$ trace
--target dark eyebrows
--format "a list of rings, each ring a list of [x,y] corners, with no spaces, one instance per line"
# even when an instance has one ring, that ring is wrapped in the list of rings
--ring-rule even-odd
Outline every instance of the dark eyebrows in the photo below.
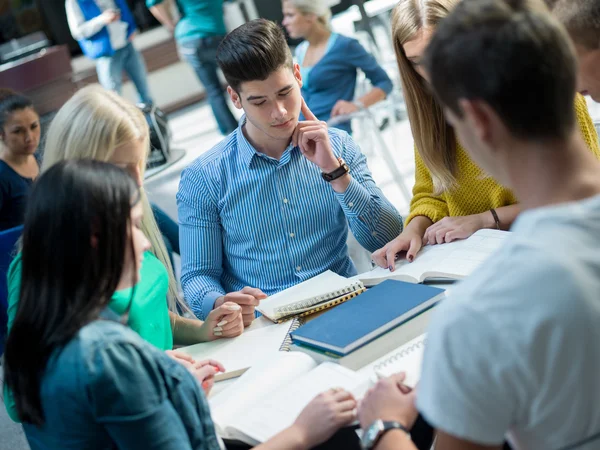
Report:
[[[266,99],[266,96],[251,96],[247,97],[246,101],[253,101]],[[281,94],[286,92],[293,88],[293,84],[289,84],[291,85],[286,86],[278,91],[277,94]]]

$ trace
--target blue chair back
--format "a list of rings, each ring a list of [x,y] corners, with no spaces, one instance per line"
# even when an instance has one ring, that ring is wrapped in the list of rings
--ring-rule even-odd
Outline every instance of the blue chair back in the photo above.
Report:
[[[7,276],[8,269],[16,253],[16,244],[21,235],[23,230],[23,226],[19,226],[8,230],[0,231],[0,355],[2,355],[4,350],[4,344],[6,336],[8,316],[7,317],[8,301]]]

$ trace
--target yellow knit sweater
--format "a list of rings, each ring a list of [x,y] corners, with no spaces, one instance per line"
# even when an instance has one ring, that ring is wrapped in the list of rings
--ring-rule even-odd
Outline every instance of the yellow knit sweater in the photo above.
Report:
[[[425,216],[431,219],[434,223],[447,216],[464,216],[481,213],[489,210],[517,203],[517,199],[510,190],[500,185],[493,179],[489,177],[483,178],[481,169],[472,161],[461,145],[457,141],[457,187],[451,191],[447,191],[435,196],[430,172],[415,147],[415,161],[416,165],[415,182],[411,204],[410,214],[406,220],[407,225],[415,216]],[[600,150],[597,134],[587,108],[586,100],[578,93],[575,100],[575,108],[578,124],[588,148],[600,159]]]

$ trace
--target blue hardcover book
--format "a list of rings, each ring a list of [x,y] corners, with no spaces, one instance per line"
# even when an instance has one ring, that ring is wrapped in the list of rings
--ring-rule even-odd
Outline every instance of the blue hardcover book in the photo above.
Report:
[[[407,321],[438,303],[444,296],[444,290],[434,287],[391,280],[387,280],[349,301],[340,305],[317,318],[302,326],[291,334],[292,341],[344,356],[373,340],[395,327]]]

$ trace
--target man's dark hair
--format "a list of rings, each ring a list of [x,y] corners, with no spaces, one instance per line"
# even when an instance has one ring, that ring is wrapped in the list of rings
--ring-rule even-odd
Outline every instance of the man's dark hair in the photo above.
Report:
[[[217,51],[217,61],[228,83],[238,93],[242,83],[252,81],[265,80],[273,73],[283,67],[293,67],[293,59],[282,29],[274,22],[264,19],[258,19],[249,22],[235,29],[224,38]]]
[[[439,26],[426,52],[425,63],[434,92],[443,104],[459,117],[463,114],[459,106],[459,99],[482,100],[491,106],[514,135],[523,139],[539,139],[543,140],[564,139],[571,133],[575,123],[574,100],[576,85],[576,63],[573,48],[564,29],[548,12],[544,4],[534,0],[463,0]]]
[[[556,17],[566,28],[571,37],[575,43],[589,49],[596,49],[600,48],[600,2],[597,0],[546,0],[546,3]]]

